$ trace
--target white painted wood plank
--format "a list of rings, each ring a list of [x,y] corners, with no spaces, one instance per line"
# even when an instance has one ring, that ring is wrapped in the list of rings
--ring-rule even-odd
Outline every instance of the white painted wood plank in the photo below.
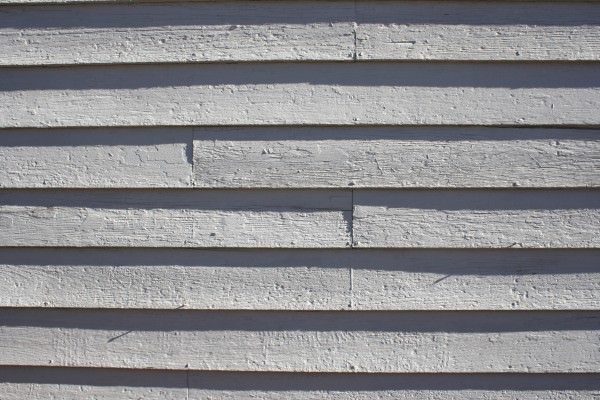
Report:
[[[359,60],[455,60],[478,61],[535,61],[552,60],[575,61],[600,61],[600,26],[559,27],[549,26],[495,26],[435,25],[430,24],[416,25],[409,24],[390,27],[372,24],[359,25],[357,36],[357,56]]]
[[[79,129],[67,130],[49,130],[0,130],[0,163],[3,167],[0,171],[0,188],[39,188],[43,187],[84,188],[101,188],[190,187],[192,178],[191,149],[191,129],[147,129],[143,131],[100,129],[83,130]]]
[[[89,246],[142,247],[344,247],[350,245],[349,212],[339,208],[325,209],[339,203],[338,198],[349,202],[351,193],[301,192],[308,200],[297,198],[298,192],[233,193],[229,192],[194,192],[166,190],[162,191],[104,192],[51,192],[33,197],[26,192],[5,192],[0,199],[6,205],[0,206],[0,245],[5,246],[64,246],[85,247]],[[320,200],[324,202],[320,206],[310,205]]]
[[[137,400],[141,399],[158,400],[178,400],[185,399],[188,392],[186,388],[136,387],[132,387],[125,383],[118,387],[97,385],[81,384],[12,383],[0,383],[0,395],[3,400],[18,400],[26,398],[32,400],[50,399],[75,400],[83,398],[90,398],[96,400]]]
[[[417,208],[390,209],[385,206],[357,206],[354,216],[354,230],[355,246],[362,247],[490,247],[494,248],[515,246],[529,248],[552,247],[600,247],[600,239],[597,234],[600,227],[600,210],[498,210],[428,210]]]
[[[234,373],[220,372],[214,373],[190,372],[190,380],[191,393],[202,393],[206,397],[222,395],[229,398],[238,399],[254,397],[272,399],[343,399],[347,400],[388,399],[431,400],[454,399],[495,399],[505,396],[522,399],[568,399],[568,394],[593,399],[593,395],[598,392],[597,374],[490,374],[480,375],[458,374],[378,374],[304,374],[282,373]]]
[[[96,209],[82,208],[5,206],[0,209],[0,225],[3,231],[0,235],[0,245],[5,246],[17,246],[132,247],[341,247],[350,246],[347,216],[349,212],[335,211],[302,212],[298,211],[258,211],[178,210],[155,209],[147,210],[121,210],[106,208]]]
[[[505,247],[544,248],[553,247],[576,248],[600,248],[600,198],[596,191],[523,191],[489,192],[475,191],[367,191],[354,193],[355,207],[353,217],[353,229],[354,247],[437,247],[450,248],[485,247],[500,248]]]
[[[533,61],[550,60],[600,60],[600,12],[595,4],[580,2],[507,2],[407,1],[397,2],[369,1],[357,3],[356,51],[358,60],[480,60],[484,61],[511,60]]]
[[[271,399],[331,399],[340,400],[405,398],[410,400],[477,399],[491,400],[503,396],[528,400],[565,400],[575,398],[592,399],[600,393],[595,374],[546,374],[538,375],[524,374],[446,375],[348,374],[243,373],[221,372],[127,370],[33,367],[0,367],[0,396],[6,400],[29,398],[36,400],[49,398],[78,399],[84,394],[95,399],[121,399],[158,398],[177,399],[188,397],[195,399],[246,399],[250,398]]]
[[[355,217],[355,246],[378,247],[525,247],[598,247],[600,243],[595,235],[600,225],[600,210],[504,211],[458,211],[410,209],[402,209],[390,210],[386,207],[357,206]]]
[[[29,249],[0,249],[0,275],[5,277],[0,283],[0,307],[118,308],[189,309],[313,310],[600,310],[600,254],[595,250],[361,250],[218,250],[127,249]]]
[[[143,266],[101,267],[54,266],[50,267],[7,266],[1,264],[0,273],[6,280],[0,286],[8,288],[0,297],[0,302],[5,306],[28,307],[121,308],[170,309],[182,308],[191,309],[326,310],[348,309],[350,279],[348,270],[317,268],[181,267],[173,265],[148,268]]]
[[[307,399],[316,400],[320,399],[341,400],[370,400],[395,399],[400,398],[408,400],[480,400],[497,399],[499,395],[511,398],[516,398],[524,400],[569,400],[573,398],[595,400],[600,392],[595,390],[591,391],[525,391],[503,390],[499,393],[491,391],[465,389],[453,391],[433,390],[383,390],[360,392],[351,392],[340,389],[339,391],[313,391],[309,392],[299,390],[265,391],[256,390],[239,392],[240,391],[220,390],[207,391],[203,390],[191,390],[190,395],[196,395],[200,398],[211,398],[246,399],[250,398],[271,399]]]
[[[264,128],[211,129],[196,129],[194,144],[194,186],[210,188],[329,187],[383,188],[414,187],[432,188],[439,187],[581,187],[600,185],[600,130],[547,129],[465,128],[363,128],[351,130],[347,128]]]
[[[0,61],[0,65],[40,65],[187,62],[244,61],[352,60],[354,56],[353,2],[318,2],[242,1],[238,2],[217,2],[154,4],[92,5],[84,7],[41,7],[7,8],[0,15],[0,52],[6,56]]]
[[[84,7],[35,7],[6,9],[6,21],[0,24],[0,51],[8,56],[0,60],[0,65],[35,65],[169,62],[318,60],[386,59],[473,60],[598,60],[600,56],[597,21],[599,14],[593,5],[585,3],[548,3],[540,13],[540,4],[491,2],[485,4],[454,2],[405,2],[399,3],[377,2],[358,3],[356,7],[350,2],[320,2],[302,3],[270,1],[244,1],[240,2],[206,2],[171,4],[95,5]]]
[[[329,124],[350,125],[364,124],[377,125],[404,124],[449,125],[599,125],[600,118],[600,65],[592,63],[569,64],[559,63],[530,64],[390,63],[300,63],[275,64],[203,64],[5,69],[0,79],[0,127],[133,126],[164,125],[309,125]]]
[[[318,399],[389,399],[398,397],[412,399],[495,399],[499,395],[530,399],[567,399],[571,396],[587,399],[598,393],[598,385],[594,380],[596,374],[546,374],[542,375],[520,374],[501,375],[488,373],[484,376],[462,375],[422,375],[417,376],[390,374],[379,375],[367,374],[305,374],[283,373],[254,373],[175,371],[83,369],[78,368],[0,367],[4,383],[0,383],[0,393],[12,396],[25,393],[33,395],[34,399],[51,397],[78,398],[76,390],[95,395],[99,399],[112,398],[118,393],[122,396],[132,396],[136,393],[146,394],[155,398],[157,392],[171,395],[180,394],[181,386],[189,386],[189,393],[195,398],[222,398],[245,399],[249,398]],[[122,394],[117,391],[127,388]]]
[[[599,345],[600,317],[595,313],[575,312],[531,313],[306,313],[242,312],[130,311],[124,312],[57,310],[2,309],[0,313],[3,324],[0,328],[0,365],[11,365],[179,369],[196,370],[319,372],[426,372],[526,372],[531,373],[554,372],[597,372],[600,364]]]
[[[83,369],[70,368],[20,367],[0,367],[0,397],[4,400],[14,400],[27,398],[32,400],[51,399],[75,400],[85,398],[97,400],[137,400],[141,399],[160,400],[180,400],[186,398],[187,391],[186,372],[177,372],[165,373],[161,371],[112,370],[91,368]]]
[[[365,310],[556,310],[598,309],[600,305],[600,254],[595,250],[527,250],[523,249],[481,250],[474,249],[462,250],[414,250],[372,250],[352,256],[358,259],[353,263],[351,299],[352,309]]]
[[[575,398],[583,400],[595,400],[600,393],[598,390],[588,391],[563,391],[555,390],[539,391],[533,390],[529,391],[501,390],[503,391],[466,390],[379,390],[359,392],[343,390],[335,391],[304,390],[300,389],[290,390],[248,390],[244,391],[221,389],[214,390],[170,388],[147,388],[129,387],[125,384],[120,387],[64,384],[60,385],[30,383],[24,384],[0,383],[0,396],[6,400],[21,400],[25,398],[33,400],[53,398],[59,398],[65,400],[78,400],[85,396],[98,400],[113,400],[117,398],[122,400],[155,399],[185,399],[187,394],[194,399],[220,399],[245,400],[251,398],[258,398],[266,400],[290,400],[294,399],[305,400],[378,400],[400,398],[408,400],[487,400],[498,399],[498,396],[523,400],[570,400]],[[278,376],[272,378],[278,380]]]
[[[332,266],[320,259],[325,256],[328,262],[335,262],[334,255],[345,256],[339,252],[333,253],[261,250],[257,251],[215,251],[110,249],[100,250],[82,249],[75,252],[64,249],[29,249],[26,255],[15,249],[0,249],[0,275],[7,277],[0,282],[0,306],[33,307],[110,308],[193,309],[245,309],[336,310],[349,308],[350,273],[348,268]],[[28,257],[37,254],[37,263]]]

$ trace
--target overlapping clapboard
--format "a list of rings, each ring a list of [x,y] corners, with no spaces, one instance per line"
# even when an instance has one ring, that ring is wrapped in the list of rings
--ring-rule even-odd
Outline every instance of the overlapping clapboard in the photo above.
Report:
[[[96,396],[134,398],[248,398],[336,398],[492,399],[499,394],[527,399],[595,398],[600,389],[600,155],[600,3],[540,1],[295,1],[133,2],[1,0],[0,5],[0,307],[0,398]]]

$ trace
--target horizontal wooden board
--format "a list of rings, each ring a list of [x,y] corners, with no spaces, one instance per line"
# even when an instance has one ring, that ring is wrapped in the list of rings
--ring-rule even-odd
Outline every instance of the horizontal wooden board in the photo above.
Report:
[[[33,307],[115,308],[190,309],[349,309],[350,269],[338,266],[335,254],[347,259],[342,252],[309,252],[265,250],[249,251],[126,249],[79,249],[29,249],[25,255],[22,249],[0,249],[0,274],[9,278],[0,283],[7,291],[0,290],[0,306]]]
[[[350,212],[322,211],[309,212],[301,211],[264,211],[170,210],[161,209],[143,210],[91,209],[87,208],[33,207],[5,206],[1,208],[0,225],[3,229],[0,239],[1,246],[11,246],[136,247],[344,247],[350,245],[347,216]]]
[[[592,400],[600,394],[599,374],[514,374],[456,375],[425,374],[413,375],[385,374],[327,374],[258,373],[128,370],[84,368],[16,367],[0,367],[0,396],[5,400],[20,400],[26,397],[35,400],[56,397],[67,400],[81,399],[82,395],[100,400],[111,400],[117,398],[126,400],[151,399],[210,399],[217,398],[240,399],[256,398],[265,399],[307,399],[354,400],[372,399],[379,400],[397,398],[413,400],[436,400],[449,399],[490,400],[503,396],[528,400],[565,400],[575,398]]]
[[[33,197],[29,191],[7,191],[0,193],[0,241],[1,246],[148,247],[345,247],[350,245],[350,211],[344,211],[351,199],[351,193],[319,191],[303,192],[288,191],[240,192],[234,195],[229,191],[193,192],[172,190],[136,191],[106,191],[38,192]]]
[[[562,63],[493,64],[487,63],[268,63],[264,64],[195,64],[102,66],[47,68],[5,68],[0,78],[0,127],[137,126],[166,125],[400,125],[600,125],[600,63]]]
[[[519,312],[419,313],[381,312],[375,313],[347,312],[293,313],[271,312],[129,311],[38,309],[15,309],[0,309],[0,365],[9,365],[179,369],[200,370],[318,372],[401,372],[416,373],[525,372],[532,373],[551,372],[572,373],[597,372],[600,365],[600,354],[597,350],[600,343],[600,314],[591,312]]]
[[[481,190],[445,191],[408,190],[404,191],[358,191],[354,192],[353,238],[355,247],[434,247],[455,248],[478,247],[507,248],[517,247],[534,248],[563,247],[568,248],[600,248],[600,198],[597,191],[591,190],[551,191],[485,191]]]
[[[0,367],[0,397],[4,400],[20,400],[25,398],[35,400],[59,398],[65,400],[75,400],[85,398],[97,400],[138,400],[142,399],[155,400],[178,400],[187,399],[187,373],[183,371],[119,370],[88,368],[82,369],[70,368],[22,367]]]
[[[280,187],[355,187],[359,188],[438,187],[581,187],[600,185],[600,130],[503,128],[285,128],[196,128],[194,144],[194,185],[200,187],[243,188]]]
[[[0,283],[0,307],[118,308],[187,309],[317,310],[600,310],[600,252],[596,250],[352,250],[186,250],[164,249],[33,249],[0,248],[0,275],[5,277]]]
[[[352,267],[351,305],[354,310],[523,310],[598,309],[600,305],[600,271],[598,250],[528,250],[524,249],[480,250],[476,249],[460,250],[371,250],[362,253],[357,249],[347,256],[356,260],[348,262]]]
[[[327,60],[347,61],[354,60],[600,60],[600,49],[597,6],[584,2],[539,3],[523,2],[431,2],[404,1],[399,3],[381,2],[322,1],[318,2],[237,1],[233,2],[156,3],[123,4],[92,4],[85,7],[7,7],[0,18],[0,53],[7,55],[0,61],[0,65],[45,65],[172,62]],[[2,4],[30,4],[34,2],[2,0]],[[65,1],[52,1],[61,5]]]
[[[358,1],[357,6],[356,51],[358,60],[480,60],[484,61],[515,60],[539,61],[546,60],[600,60],[600,11],[596,4],[584,2],[572,2],[442,1],[406,1],[398,2],[376,1]]]
[[[440,128],[332,127],[326,128],[304,127],[247,127],[243,128],[179,128],[10,129],[0,130],[0,159],[5,167],[0,172],[0,186],[10,188],[62,187],[67,188],[109,188],[183,187],[191,185],[192,129],[195,133],[195,187],[224,188],[417,187],[575,187],[597,186],[600,180],[599,168],[600,150],[599,131],[578,129]]]
[[[322,2],[238,1],[230,2],[175,3],[151,4],[93,5],[85,7],[44,7],[6,8],[0,17],[0,52],[5,55],[0,65],[32,65],[189,62],[226,61],[352,60],[354,56],[353,21],[354,7],[352,2]]]
[[[13,188],[63,187],[68,188],[99,188],[120,187],[124,188],[165,187],[190,187],[192,179],[192,134],[190,129],[166,129],[155,128],[142,131],[115,129],[0,130],[0,163],[3,167],[0,171],[0,187]]]

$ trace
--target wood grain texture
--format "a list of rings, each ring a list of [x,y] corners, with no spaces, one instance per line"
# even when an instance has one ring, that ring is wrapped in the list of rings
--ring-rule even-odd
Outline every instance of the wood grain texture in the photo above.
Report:
[[[244,1],[166,4],[93,4],[83,7],[6,7],[4,18],[0,14],[0,51],[8,56],[1,60],[0,65],[38,65],[179,62],[309,60],[313,61],[384,60],[598,60],[600,52],[598,37],[598,19],[600,15],[595,5],[583,2],[537,4],[533,2],[464,2],[408,1],[399,3],[381,2],[314,2]],[[32,4],[32,2],[12,2],[8,0],[2,4]]]
[[[475,247],[508,248],[514,247],[535,248],[561,247],[568,248],[600,248],[600,198],[596,191],[512,191],[498,192],[474,191],[358,191],[354,193],[353,235],[355,247],[420,247],[471,248]]]
[[[99,400],[116,399],[137,400],[141,397],[152,399],[222,399],[307,399],[354,400],[372,399],[379,400],[401,398],[410,400],[477,399],[491,400],[503,396],[528,400],[565,400],[575,398],[592,399],[600,393],[597,374],[511,374],[459,375],[421,374],[417,376],[402,374],[321,374],[208,372],[186,371],[120,370],[88,368],[0,367],[0,394],[4,400],[20,400],[25,397],[35,400],[57,397],[68,400],[80,399],[82,394]]]
[[[22,367],[0,367],[0,397],[4,400],[14,400],[27,398],[32,400],[53,399],[75,400],[85,398],[97,400],[138,400],[142,399],[157,400],[178,400],[185,399],[187,392],[186,373],[182,371],[167,373],[160,371],[113,370],[90,368],[82,369],[70,368]]]
[[[185,62],[246,61],[353,60],[354,54],[353,14],[354,8],[351,2],[321,2],[240,1],[232,2],[175,3],[124,5],[94,5],[83,7],[67,6],[6,8],[0,17],[0,52],[6,55],[0,65],[40,65]]]
[[[317,191],[303,194],[310,199],[297,199],[298,193],[270,191],[255,193],[242,193],[232,196],[227,191],[193,192],[167,190],[159,191],[104,192],[100,191],[78,192],[50,192],[32,197],[25,191],[6,191],[0,198],[0,228],[0,245],[5,246],[63,246],[86,247],[91,246],[124,247],[345,247],[350,245],[349,211],[343,211],[341,203],[350,202],[351,193]]]
[[[253,396],[263,399],[281,399],[382,400],[401,399],[414,400],[490,400],[505,396],[527,400],[558,399],[568,400],[570,396],[592,400],[600,392],[593,380],[598,378],[597,374],[560,375],[550,374],[493,374],[477,375],[455,374],[448,375],[438,374],[418,374],[418,376],[393,374],[278,374],[260,373],[242,374],[216,373],[210,376],[204,373],[190,372],[190,393],[198,394],[199,398],[220,396],[236,399],[246,399]],[[268,390],[276,384],[279,390]],[[561,383],[551,383],[552,379]],[[226,387],[232,389],[222,390]]]
[[[600,305],[600,253],[596,250],[341,250],[219,250],[134,249],[33,249],[5,248],[0,250],[0,293],[0,307],[119,308],[164,309],[343,310],[600,310]]]
[[[43,187],[86,188],[110,188],[191,187],[192,175],[191,155],[192,151],[191,130],[185,129],[163,129],[157,128],[142,131],[109,129],[33,130],[0,130],[0,163],[3,167],[0,171],[0,188],[39,188]]]
[[[236,188],[353,187],[359,188],[444,187],[575,187],[598,186],[600,182],[600,131],[563,129],[446,128],[270,128],[196,129],[194,144],[194,185],[199,187]]]
[[[456,60],[489,61],[596,60],[600,60],[600,12],[596,4],[581,2],[516,2],[488,1],[484,2],[430,1],[405,1],[401,2],[371,1],[357,2],[356,54],[358,60]]]
[[[599,344],[600,316],[593,312],[465,313],[347,313],[265,312],[117,311],[44,309],[1,309],[0,314],[0,365],[183,369],[196,370],[318,372],[404,372],[417,373],[526,372],[531,373],[554,372],[568,373],[597,372],[600,364]]]
[[[590,63],[499,64],[477,63],[275,63],[271,64],[203,64],[43,68],[6,68],[0,78],[0,127],[139,126],[162,125],[439,125],[600,125],[600,87],[600,64]]]
[[[401,398],[419,400],[517,398],[527,400],[595,399],[600,396],[600,192],[594,188],[600,184],[600,9],[594,1],[278,1],[0,0],[0,177],[0,398],[190,399],[227,398],[377,400]]]
[[[481,250],[474,249],[462,250],[414,250],[372,250],[347,256],[353,257],[351,299],[352,309],[365,310],[557,310],[599,309],[600,304],[599,289],[600,267],[597,250],[527,250],[523,249]]]
[[[0,295],[0,306],[33,307],[113,308],[188,309],[245,309],[336,310],[348,308],[350,299],[350,269],[328,265],[337,262],[334,255],[347,259],[341,251],[332,253],[265,250],[253,251],[216,251],[137,249],[72,250],[32,249],[28,256],[38,255],[32,259],[19,250],[1,249],[0,254],[0,274],[7,277],[0,284],[8,290]]]
[[[32,400],[51,398],[60,398],[66,400],[80,399],[82,395],[92,396],[96,400],[112,400],[116,398],[124,400],[152,399],[185,399],[187,394],[192,399],[220,399],[225,398],[235,400],[252,398],[286,400],[294,399],[307,400],[377,400],[402,398],[408,400],[486,400],[497,399],[499,395],[524,400],[570,400],[575,398],[585,400],[595,400],[600,392],[596,390],[592,391],[523,391],[503,390],[499,393],[494,391],[474,390],[441,391],[433,390],[382,390],[365,392],[350,392],[345,390],[333,391],[305,391],[301,389],[293,390],[282,389],[277,391],[261,390],[252,390],[242,391],[222,389],[220,390],[143,388],[88,386],[90,385],[75,385],[17,384],[0,384],[0,395],[7,400],[18,400],[23,399],[25,394],[33,394]],[[272,378],[279,379],[278,373]]]

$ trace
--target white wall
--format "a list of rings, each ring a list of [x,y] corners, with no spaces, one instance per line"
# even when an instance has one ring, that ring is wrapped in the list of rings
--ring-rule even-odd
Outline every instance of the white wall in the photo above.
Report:
[[[600,72],[600,2],[514,1],[253,1],[135,2],[0,0],[0,398],[193,399],[217,398],[382,399],[592,399],[600,395]]]

